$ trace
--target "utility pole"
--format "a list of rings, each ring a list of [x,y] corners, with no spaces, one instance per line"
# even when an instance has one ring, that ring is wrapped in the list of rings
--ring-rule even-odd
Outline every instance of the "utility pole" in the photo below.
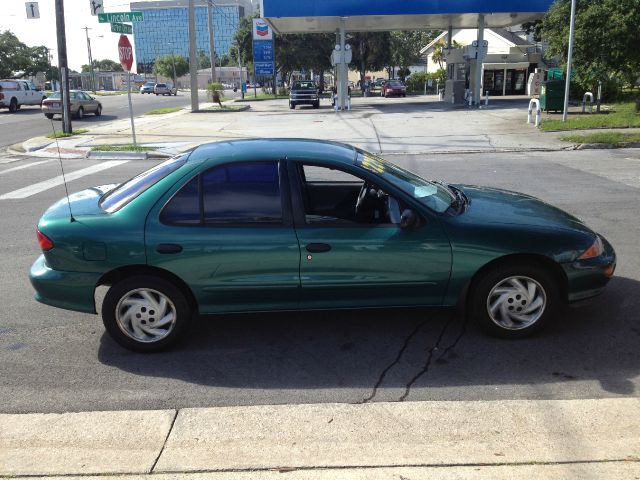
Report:
[[[196,49],[195,15],[195,0],[189,0],[188,7],[189,40],[189,56],[190,76],[191,98],[191,108],[192,112],[196,112],[199,110],[198,87],[198,78],[197,71],[198,59]]]
[[[89,37],[88,32],[91,28],[85,26],[85,27],[81,28],[84,29],[86,34],[87,47],[88,51],[88,57],[90,70],[91,86],[93,93],[95,93],[96,89],[95,83],[95,79],[93,67],[93,62],[92,58],[90,38]]]
[[[241,99],[245,98],[244,94],[243,83],[244,83],[243,76],[243,70],[241,58],[241,52],[239,43],[237,47],[238,49],[238,61],[239,71],[240,85],[239,85],[241,93]]]
[[[64,0],[55,0],[56,23],[58,52],[58,64],[60,72],[60,80],[62,108],[62,115],[63,133],[72,134],[72,129],[69,92],[69,76],[67,59],[66,40],[65,22],[64,13]]]
[[[207,5],[208,9],[209,38],[210,56],[211,69],[211,73],[212,83],[216,83],[216,71],[215,69],[216,59],[214,43],[214,35],[213,12],[213,0],[209,0]]]
[[[569,40],[567,62],[567,68],[565,84],[565,90],[562,121],[565,122],[567,119],[568,109],[568,105],[570,89],[570,83],[572,62],[572,58],[574,38],[575,17],[576,5],[576,0],[572,0],[571,5],[571,12],[570,23]]]

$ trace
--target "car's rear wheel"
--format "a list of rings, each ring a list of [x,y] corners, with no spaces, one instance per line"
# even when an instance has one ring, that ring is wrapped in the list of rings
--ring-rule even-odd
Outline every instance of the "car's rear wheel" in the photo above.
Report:
[[[318,109],[320,105],[319,102],[320,101],[318,101],[314,103],[313,106],[314,109]]]
[[[45,113],[45,117],[48,119],[53,119],[53,117],[54,115],[50,113]]]
[[[185,332],[191,320],[192,310],[184,294],[173,284],[159,277],[140,275],[125,279],[115,284],[108,290],[102,305],[102,316],[105,327],[114,340],[124,347],[139,352],[149,352],[161,350],[176,342]]]
[[[84,115],[84,109],[81,107],[79,107],[76,117],[78,118],[76,119],[83,119]]]
[[[101,105],[98,105],[96,109],[95,114],[96,116],[100,116],[102,112],[102,108]]]
[[[483,329],[492,335],[504,338],[521,338],[532,334],[541,329],[556,313],[560,305],[557,280],[546,270],[535,265],[521,264],[519,265],[502,265],[487,272],[472,286],[469,307],[469,314]]]
[[[289,108],[291,109],[295,109],[296,105],[295,103],[290,102],[289,104]]]
[[[9,105],[9,111],[10,113],[14,113],[17,112],[18,108],[18,104],[16,99],[14,98],[12,98]]]

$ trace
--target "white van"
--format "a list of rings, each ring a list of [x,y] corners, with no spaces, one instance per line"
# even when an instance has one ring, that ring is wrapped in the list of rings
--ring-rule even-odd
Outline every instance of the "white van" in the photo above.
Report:
[[[27,80],[0,80],[0,108],[8,108],[11,113],[16,112],[23,105],[35,105],[40,106],[43,99],[47,97],[42,91],[38,90],[32,82]]]

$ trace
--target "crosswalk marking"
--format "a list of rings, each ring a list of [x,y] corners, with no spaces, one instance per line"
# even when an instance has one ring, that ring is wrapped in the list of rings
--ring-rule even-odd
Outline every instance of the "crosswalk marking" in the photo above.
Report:
[[[0,164],[4,164],[13,163],[25,159],[25,157],[5,156],[3,156],[0,160]]]
[[[47,160],[39,161],[7,169],[7,170],[0,171],[0,175],[28,168],[35,166],[52,161],[53,161],[53,159],[49,159]]]
[[[15,199],[20,199],[28,197],[55,187],[64,183],[63,177],[61,174],[60,176],[34,184],[28,186],[5,194],[0,196],[0,200]],[[79,178],[129,162],[127,159],[122,161],[108,161],[89,167],[66,174],[66,181],[69,182]]]

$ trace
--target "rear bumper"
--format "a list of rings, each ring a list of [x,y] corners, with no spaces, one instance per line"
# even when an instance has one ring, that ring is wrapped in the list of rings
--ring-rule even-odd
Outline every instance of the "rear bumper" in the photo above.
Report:
[[[29,276],[31,283],[35,290],[35,299],[44,304],[60,308],[87,313],[96,313],[94,294],[97,283],[101,275],[101,273],[70,272],[51,269],[46,264],[44,255],[40,255],[31,267]]]

